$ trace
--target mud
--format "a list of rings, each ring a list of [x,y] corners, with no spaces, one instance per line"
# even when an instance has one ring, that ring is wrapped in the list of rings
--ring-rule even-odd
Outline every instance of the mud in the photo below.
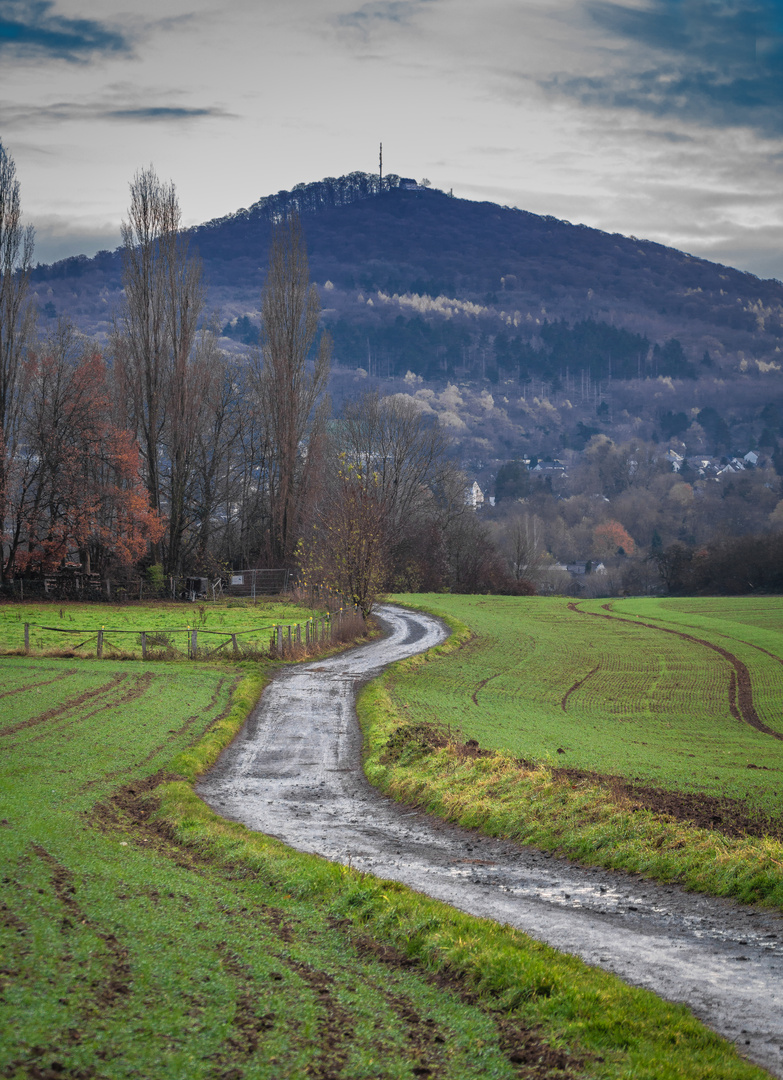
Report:
[[[118,674],[96,689],[85,691],[67,700],[54,708],[27,720],[7,727],[0,731],[0,736],[5,737],[15,734],[19,731],[42,724],[71,712],[85,703],[110,692],[129,678],[128,674]]]
[[[386,799],[369,786],[361,769],[361,737],[354,712],[355,689],[390,662],[424,650],[444,639],[447,631],[431,616],[385,606],[381,612],[390,636],[339,656],[284,670],[270,685],[239,736],[196,790],[221,815],[274,836],[293,846],[405,884],[467,912],[506,923],[668,999],[687,1004],[705,1023],[737,1044],[741,1052],[783,1079],[783,916],[649,882],[638,877],[582,867],[535,850],[463,830]]]

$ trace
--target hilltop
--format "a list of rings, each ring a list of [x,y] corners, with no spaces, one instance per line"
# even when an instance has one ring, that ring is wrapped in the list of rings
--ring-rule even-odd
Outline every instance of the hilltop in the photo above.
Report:
[[[410,392],[446,419],[474,462],[581,446],[595,431],[665,440],[683,433],[697,412],[712,408],[737,436],[737,447],[745,450],[761,433],[760,408],[781,395],[781,346],[783,342],[783,285],[658,244],[486,202],[472,202],[390,178],[354,173],[267,196],[246,209],[190,230],[190,244],[200,252],[210,286],[210,305],[224,333],[223,346],[237,351],[257,341],[260,303],[271,223],[294,208],[303,216],[313,278],[321,292],[325,321],[335,341],[333,390],[337,399],[352,392],[356,378],[376,381],[384,391]],[[80,256],[34,270],[33,287],[43,316],[70,315],[86,333],[105,336],[121,295],[121,252],[102,252],[91,259]],[[708,437],[705,446],[687,448],[716,451]]]

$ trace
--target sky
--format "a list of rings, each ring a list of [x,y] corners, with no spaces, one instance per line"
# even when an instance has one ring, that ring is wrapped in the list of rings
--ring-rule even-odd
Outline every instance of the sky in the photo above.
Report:
[[[659,242],[767,277],[783,276],[783,0],[286,0],[101,0],[0,0],[0,141],[15,161],[25,219],[36,227],[36,258],[42,262],[117,246],[134,173],[151,165],[177,188],[184,224],[197,224],[248,206],[266,194],[353,170],[377,171],[380,140],[385,171],[416,178],[462,198],[494,202]]]

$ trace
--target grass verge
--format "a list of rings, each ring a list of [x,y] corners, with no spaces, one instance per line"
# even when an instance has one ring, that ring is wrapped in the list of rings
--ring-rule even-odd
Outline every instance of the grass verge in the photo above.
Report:
[[[144,664],[7,658],[1,664],[10,677],[0,709],[0,858],[4,875],[0,910],[0,1075],[13,1080],[136,1080],[306,1080],[404,1080],[431,1075],[445,1080],[611,1078],[758,1080],[766,1074],[695,1020],[690,1013],[491,922],[475,919],[404,888],[301,853],[218,817],[196,797],[190,780],[216,758],[244,720],[274,665],[253,665],[237,666]]]
[[[161,786],[158,820],[179,842],[226,873],[246,873],[287,898],[317,905],[338,922],[354,943],[374,942],[373,948],[389,947],[427,974],[461,987],[464,995],[529,1032],[546,1072],[542,1075],[627,1078],[741,1077],[767,1074],[739,1058],[734,1048],[695,1020],[686,1008],[665,1002],[653,994],[628,987],[618,979],[537,942],[518,931],[464,914],[395,882],[385,881],[292,849],[216,815],[195,794],[190,783],[174,781]],[[437,648],[443,654],[471,635],[467,628],[457,626],[455,637]],[[218,748],[204,741],[195,749],[205,767]],[[535,1053],[529,1054],[527,1065],[532,1067]],[[523,1054],[517,1051],[517,1064],[523,1064]],[[535,1076],[535,1072],[521,1071],[518,1075]]]
[[[568,778],[550,763],[522,764],[509,751],[477,752],[475,747],[421,719],[413,708],[400,711],[391,691],[397,673],[406,673],[436,657],[436,649],[427,654],[399,663],[362,691],[357,707],[366,745],[365,771],[369,781],[393,798],[415,805],[455,823],[546,850],[596,866],[639,873],[656,881],[681,883],[686,888],[751,903],[783,908],[783,845],[779,840],[753,836],[730,836],[648,810],[629,796],[619,796],[610,784],[592,778]],[[457,632],[437,650],[456,650],[471,640],[470,628],[451,619]]]

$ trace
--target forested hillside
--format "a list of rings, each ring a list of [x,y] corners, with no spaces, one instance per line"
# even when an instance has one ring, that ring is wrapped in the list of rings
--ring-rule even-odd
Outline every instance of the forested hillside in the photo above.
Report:
[[[774,360],[782,340],[783,286],[657,244],[492,204],[455,199],[438,190],[400,188],[396,177],[387,178],[380,192],[377,178],[361,173],[300,187],[260,200],[249,209],[190,230],[191,245],[203,259],[213,302],[234,319],[246,317],[237,336],[247,336],[258,310],[272,222],[294,208],[303,217],[313,277],[325,292],[325,320],[333,325],[339,363],[366,366],[368,351],[385,375],[465,376],[542,375],[553,379],[584,367],[594,379],[652,376],[694,377],[706,348],[714,365],[731,372],[741,361]],[[121,283],[120,253],[104,252],[92,259],[80,256],[34,270],[34,285],[42,308],[78,316],[85,330],[103,327]]]
[[[783,358],[783,286],[652,243],[498,205],[465,201],[398,177],[353,173],[264,197],[250,207],[186,232],[191,253],[201,255],[208,292],[201,319],[232,371],[219,406],[223,417],[254,408],[245,394],[262,323],[261,300],[273,227],[294,213],[301,219],[312,278],[321,297],[320,324],[334,339],[329,387],[334,415],[350,415],[351,403],[376,390],[407,416],[417,414],[449,441],[451,458],[484,489],[484,517],[497,517],[497,540],[516,579],[551,580],[552,560],[592,566],[601,561],[662,554],[678,543],[687,548],[779,529],[783,518]],[[31,285],[44,332],[65,315],[111,353],[112,325],[125,302],[121,251],[34,268]],[[443,566],[420,562],[419,533],[397,562],[406,582],[451,583],[487,577],[450,554]],[[197,507],[192,513],[204,535],[224,527]],[[251,558],[254,532],[242,528],[241,550]],[[193,550],[212,544],[189,525]],[[621,563],[614,580],[625,581],[627,566]],[[244,500],[255,491],[251,468]],[[645,575],[626,586],[648,588]],[[498,496],[497,510],[490,511],[488,496]]]

